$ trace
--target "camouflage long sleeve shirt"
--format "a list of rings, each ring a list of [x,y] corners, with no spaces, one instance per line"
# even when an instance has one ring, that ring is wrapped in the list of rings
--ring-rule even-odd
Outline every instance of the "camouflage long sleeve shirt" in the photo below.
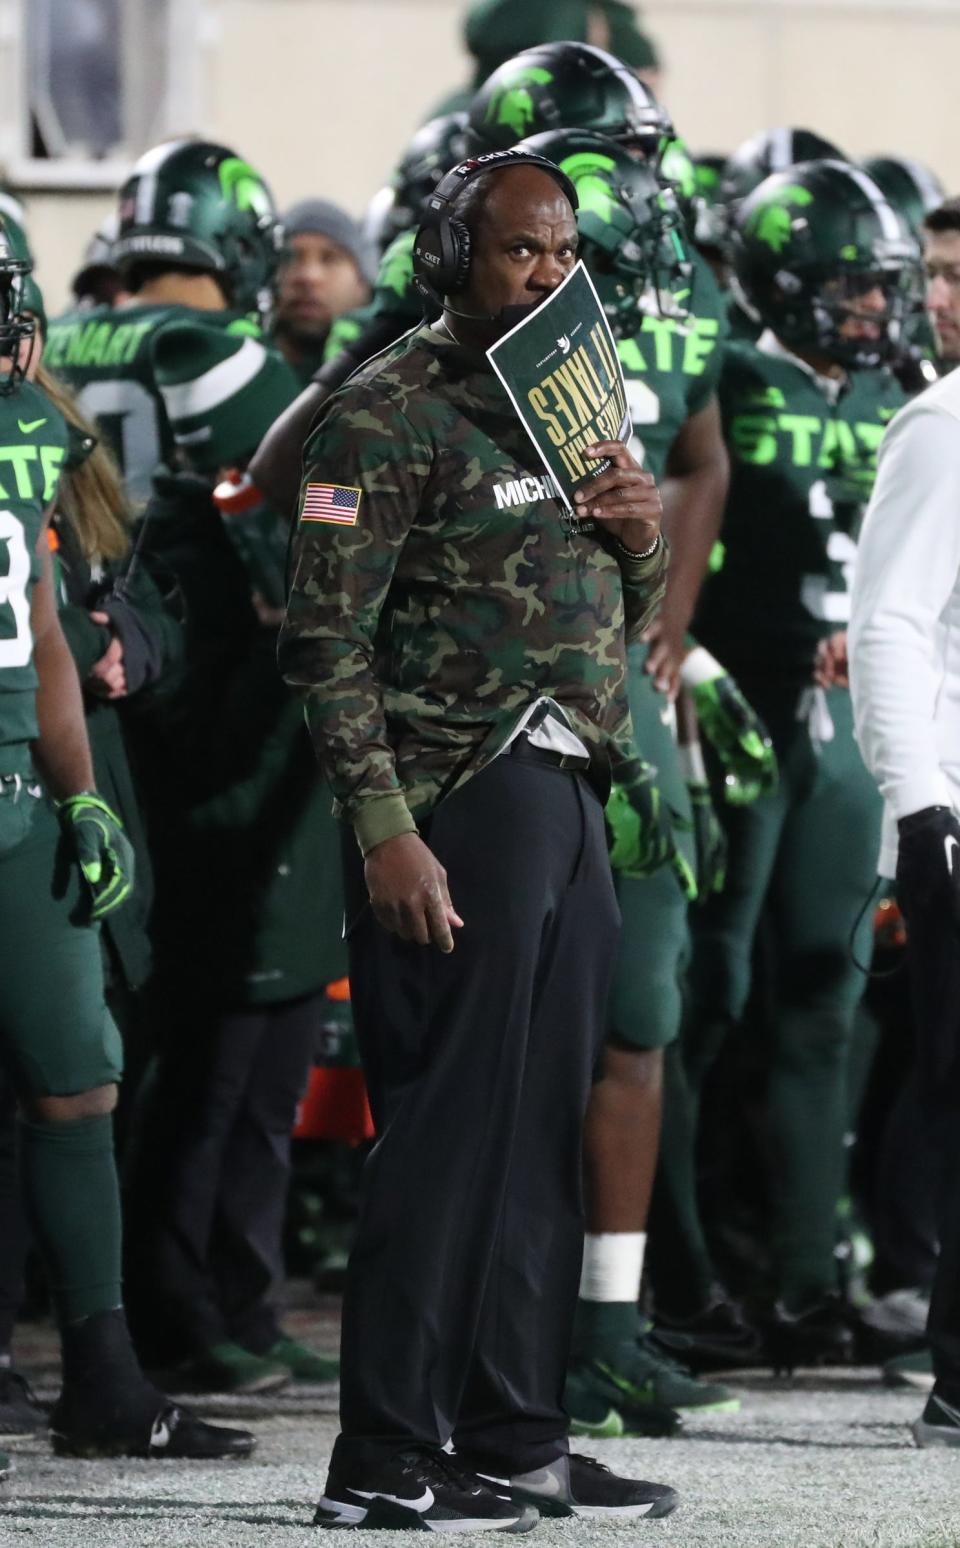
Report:
[[[533,699],[550,696],[597,759],[606,759],[610,742],[626,734],[625,647],[648,623],[664,590],[665,547],[647,561],[619,555],[596,532],[570,532],[508,398],[480,353],[463,348],[438,325],[421,327],[363,368],[333,400],[306,448],[293,584],[278,651],[283,677],[305,695],[308,725],[341,814],[353,823],[363,852],[414,825],[438,800],[494,758]]]

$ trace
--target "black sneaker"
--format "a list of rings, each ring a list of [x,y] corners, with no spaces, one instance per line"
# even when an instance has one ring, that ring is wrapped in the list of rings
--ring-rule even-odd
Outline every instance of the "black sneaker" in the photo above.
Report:
[[[916,1445],[921,1448],[938,1446],[955,1448],[960,1446],[960,1410],[933,1392],[928,1398],[921,1417],[912,1423],[911,1428]]]
[[[506,1490],[495,1489],[462,1466],[459,1460],[441,1451],[413,1448],[384,1459],[366,1476],[354,1476],[350,1482],[331,1465],[324,1494],[317,1506],[313,1524],[324,1528],[411,1529],[445,1532],[484,1531],[527,1532],[537,1525],[540,1515],[530,1504],[514,1502]]]
[[[247,1457],[256,1445],[254,1436],[248,1431],[207,1424],[184,1409],[165,1400],[151,1422],[131,1423],[100,1412],[85,1413],[74,1403],[66,1403],[61,1397],[50,1419],[52,1445],[56,1455],[86,1458],[128,1456],[152,1459],[181,1459],[210,1460]]]
[[[543,1516],[572,1516],[584,1518],[611,1518],[662,1517],[673,1511],[679,1503],[679,1495],[669,1486],[620,1477],[594,1459],[577,1454],[563,1455],[543,1468],[504,1479],[481,1472],[477,1476],[494,1487],[503,1488],[514,1501],[534,1504]]]
[[[658,1310],[655,1319],[654,1338],[668,1353],[694,1373],[745,1368],[756,1364],[762,1359],[762,1340],[758,1331],[748,1323],[738,1305],[719,1293],[698,1312],[686,1318],[673,1317]]]
[[[45,1429],[48,1423],[48,1415],[35,1396],[24,1377],[15,1370],[8,1367],[0,1369],[0,1435],[4,1438],[16,1438],[29,1436]]]

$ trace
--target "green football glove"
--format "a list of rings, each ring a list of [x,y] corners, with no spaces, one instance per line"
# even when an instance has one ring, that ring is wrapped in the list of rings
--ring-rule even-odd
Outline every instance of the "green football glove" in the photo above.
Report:
[[[94,792],[86,791],[71,796],[56,804],[61,828],[73,844],[82,875],[89,891],[92,921],[99,920],[117,908],[132,892],[134,877],[134,850],[123,830],[120,820],[105,801]]]
[[[722,892],[726,877],[727,845],[726,836],[715,812],[709,787],[706,783],[690,782],[687,787],[691,801],[697,864],[697,894],[699,902],[706,902],[709,896]]]
[[[690,690],[700,727],[724,768],[724,798],[732,805],[747,805],[776,788],[778,780],[777,760],[768,732],[761,719],[747,702],[733,678],[699,645],[687,657],[682,674],[684,685]]]
[[[631,878],[646,878],[668,863],[675,872],[684,895],[691,901],[697,897],[696,877],[676,844],[675,828],[687,826],[664,800],[655,780],[656,769],[640,760],[634,760],[625,771],[626,777],[620,782],[613,784],[605,810],[611,868]]]

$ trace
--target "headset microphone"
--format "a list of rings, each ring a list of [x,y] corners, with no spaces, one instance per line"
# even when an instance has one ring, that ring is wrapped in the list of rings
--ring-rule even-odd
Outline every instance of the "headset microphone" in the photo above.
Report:
[[[419,277],[414,280],[415,287],[423,298],[434,302],[440,310],[463,320],[482,322],[498,322],[512,328],[525,319],[528,314],[538,308],[549,296],[547,292],[537,300],[529,303],[516,303],[505,306],[498,313],[486,314],[469,313],[452,306],[425,278]]]

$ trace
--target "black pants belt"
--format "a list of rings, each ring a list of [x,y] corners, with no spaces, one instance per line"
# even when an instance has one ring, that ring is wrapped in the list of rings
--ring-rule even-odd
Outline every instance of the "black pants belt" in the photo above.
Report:
[[[514,739],[509,748],[509,755],[518,760],[552,767],[573,772],[586,772],[590,765],[590,759],[582,755],[567,754],[532,744],[527,735],[522,732]]]

